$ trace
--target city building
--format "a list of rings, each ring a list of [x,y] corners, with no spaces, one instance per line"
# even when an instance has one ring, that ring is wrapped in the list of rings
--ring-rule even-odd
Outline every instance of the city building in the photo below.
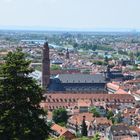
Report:
[[[66,91],[71,92],[80,91],[93,92],[98,92],[107,93],[106,88],[106,78],[104,74],[102,73],[97,74],[93,75],[85,74],[60,74],[55,77],[51,78],[50,75],[50,64],[49,51],[49,47],[47,41],[44,45],[43,50],[42,71],[42,85],[44,90],[53,91],[51,92],[60,91]]]

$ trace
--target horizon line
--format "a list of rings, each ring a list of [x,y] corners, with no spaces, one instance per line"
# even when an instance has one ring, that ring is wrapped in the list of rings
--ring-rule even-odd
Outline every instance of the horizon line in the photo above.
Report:
[[[64,28],[62,27],[48,27],[32,26],[0,26],[0,30],[9,30],[13,31],[11,30],[15,31],[13,30],[20,31],[24,31],[22,30],[27,31],[63,31],[61,32],[66,31],[76,32],[74,31],[81,32],[140,32],[140,28],[128,28],[130,27],[126,28],[101,28],[103,27],[99,28],[100,27],[96,28],[71,28],[67,27],[69,28],[65,27]]]

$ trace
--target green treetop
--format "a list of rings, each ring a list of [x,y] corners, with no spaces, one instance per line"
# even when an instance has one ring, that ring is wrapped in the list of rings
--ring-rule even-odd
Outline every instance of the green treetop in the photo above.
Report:
[[[53,121],[58,124],[63,126],[66,125],[68,118],[67,112],[66,109],[62,108],[58,108],[60,109],[55,109],[53,112]]]
[[[41,88],[38,86],[36,81],[32,79],[29,75],[33,70],[29,67],[30,63],[30,61],[26,60],[25,54],[20,50],[19,49],[14,52],[9,52],[6,58],[5,57],[5,62],[4,64],[0,66],[0,139],[3,140],[44,140],[48,135],[48,127],[46,123],[45,118],[46,115],[42,108],[40,108],[40,103],[43,99],[42,92]]]
[[[93,116],[96,117],[100,117],[100,113],[97,109],[96,107],[91,107],[90,110],[91,113],[93,113]]]

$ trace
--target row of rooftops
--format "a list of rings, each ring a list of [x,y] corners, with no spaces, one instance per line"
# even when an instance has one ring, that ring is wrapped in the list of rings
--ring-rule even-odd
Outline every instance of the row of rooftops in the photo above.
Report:
[[[111,100],[109,101],[115,100],[124,101],[128,101],[128,100],[133,102],[135,100],[134,97],[128,94],[95,94],[97,93],[93,94],[86,94],[88,93],[83,94],[85,93],[81,94],[82,93],[76,94],[69,93],[63,94],[65,93],[58,93],[60,94],[54,93],[56,94],[47,94],[43,95],[47,98],[45,99],[76,99],[74,100],[83,99],[94,99],[98,100],[99,99],[101,101],[106,101],[107,99],[107,101]]]
[[[70,117],[68,121],[68,123],[81,125],[81,124],[83,120],[83,115],[85,117],[85,121],[90,124],[91,122],[92,124],[95,120],[96,124],[100,125],[105,124],[113,125],[112,124],[112,122],[105,117],[93,117],[93,113],[87,113],[89,112],[85,113],[82,113],[76,114]]]
[[[132,132],[132,129],[129,128],[129,126],[122,124],[118,125],[114,125],[111,127],[111,131],[113,136],[124,136],[122,135],[127,136],[125,135],[135,136],[136,135],[137,137],[137,133],[133,130]]]
[[[79,106],[81,106],[81,107],[85,105],[87,107],[93,106],[94,104],[99,103],[103,103],[107,105],[112,104],[116,104],[116,105],[120,104],[124,104],[126,103],[131,104],[135,104],[135,100],[134,97],[129,94],[73,94],[69,93],[65,94],[58,93],[60,94],[47,94],[45,95],[46,99],[47,100],[43,102],[42,101],[41,106],[50,110],[56,109],[59,108],[64,108],[69,109],[71,108],[78,109]]]

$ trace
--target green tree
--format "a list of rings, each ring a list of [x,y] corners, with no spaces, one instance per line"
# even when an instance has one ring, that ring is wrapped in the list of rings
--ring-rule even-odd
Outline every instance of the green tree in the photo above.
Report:
[[[53,64],[52,64],[50,69],[53,70],[61,70],[62,69],[59,65]]]
[[[107,56],[106,55],[104,60],[105,64],[109,65],[108,64],[109,60]]]
[[[100,135],[97,133],[96,133],[93,138],[92,140],[100,140]]]
[[[116,115],[115,114],[116,123],[121,123],[122,121],[122,116],[120,112]]]
[[[140,61],[140,55],[137,57],[138,61]]]
[[[83,116],[83,120],[82,124],[81,128],[82,126],[81,135],[83,136],[87,136],[87,126],[85,120],[85,116]]]
[[[96,117],[100,117],[100,114],[96,107],[92,107],[90,110],[91,113],[93,113],[93,116]]]
[[[48,135],[48,127],[46,123],[46,118],[45,120],[46,115],[45,111],[39,106],[40,102],[44,99],[42,95],[42,91],[40,87],[38,86],[36,81],[30,77],[29,78],[29,74],[33,71],[29,66],[31,61],[26,60],[25,54],[20,50],[19,49],[14,52],[9,52],[6,58],[5,59],[5,63],[0,66],[0,139],[3,140],[32,140],[30,139],[37,140],[44,140]]]
[[[111,119],[114,115],[112,111],[113,110],[109,110],[107,113],[106,117],[108,118],[106,119]]]
[[[77,140],[89,140],[89,138],[87,137],[81,137],[81,138]]]
[[[64,125],[66,125],[68,118],[67,112],[66,109],[62,108],[58,108],[60,109],[55,109],[53,112],[53,120],[54,122],[63,126]]]
[[[115,117],[111,117],[110,119],[112,122],[112,124],[116,124],[117,122]]]

